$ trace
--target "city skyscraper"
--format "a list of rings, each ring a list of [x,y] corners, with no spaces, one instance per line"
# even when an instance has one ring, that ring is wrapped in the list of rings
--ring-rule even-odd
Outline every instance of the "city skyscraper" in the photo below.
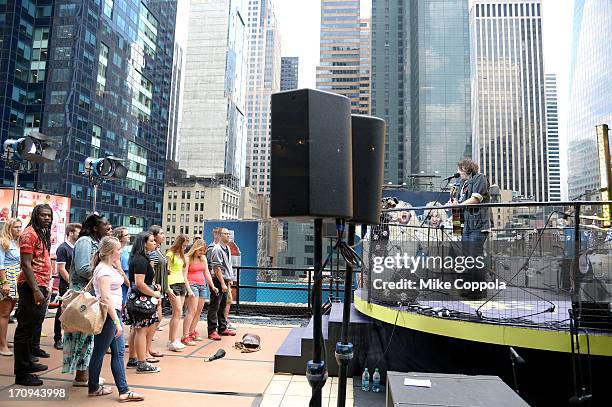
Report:
[[[246,111],[248,123],[248,133],[247,164],[250,170],[249,185],[255,189],[259,194],[269,194],[270,184],[270,95],[280,91],[281,67],[280,36],[272,0],[249,0],[249,7],[247,25],[250,38],[248,64],[248,81]]]
[[[361,42],[360,15],[360,1],[330,0],[321,0],[320,50],[320,64],[317,68],[316,78],[317,88],[323,90],[344,95],[351,100],[351,113],[362,113],[360,106],[360,46]]]
[[[576,0],[573,21],[573,35],[571,53],[569,84],[570,88],[567,124],[568,156],[568,199],[574,199],[587,191],[600,188],[600,170],[597,161],[596,126],[602,124],[612,125],[612,103],[608,84],[612,83],[612,71],[609,66],[612,56],[612,33],[610,29],[612,22],[612,1]]]
[[[370,104],[371,80],[370,76],[371,62],[371,18],[360,18],[359,24],[360,28],[360,68],[359,107],[359,113],[362,114],[369,115],[371,111]]]
[[[170,99],[168,130],[168,137],[166,159],[174,161],[178,161],[179,131],[180,105],[181,83],[182,80],[183,50],[179,44],[175,42],[174,47],[174,53],[172,71],[172,79]]]
[[[281,57],[281,75],[280,90],[282,91],[296,89],[298,88],[299,58],[297,57]]]
[[[561,201],[561,179],[559,141],[558,95],[557,90],[557,85],[556,74],[545,74],[545,89],[546,111],[546,128],[547,142],[548,164],[548,196],[550,201]]]
[[[161,221],[171,76],[172,61],[177,0],[146,0],[135,2],[72,2],[4,0],[0,2],[0,84],[3,113],[0,117],[0,129],[2,141],[38,131],[50,137],[58,152],[56,161],[40,166],[36,175],[22,174],[20,186],[71,197],[71,221],[82,221],[92,208],[92,188],[84,174],[86,157],[101,158],[109,154],[124,159],[129,171],[125,180],[103,183],[98,194],[97,210],[107,215],[114,226],[127,226],[132,234]],[[12,175],[1,163],[4,186],[12,185]]]
[[[548,200],[548,155],[547,148],[542,40],[541,0],[475,0],[470,11],[470,20],[472,39],[472,69],[473,127],[474,137],[473,156],[492,184],[496,184],[502,189],[516,191],[524,197],[542,201]]]
[[[397,184],[405,183],[419,189],[419,180],[413,175],[441,177],[455,173],[458,160],[471,154],[470,50],[469,35],[468,0],[432,0],[428,1],[372,0],[371,95],[371,114],[386,120],[387,132],[385,158],[385,181]],[[438,182],[431,178],[434,188]]]
[[[180,129],[179,166],[190,175],[208,177],[218,174],[229,174],[234,180],[233,184],[236,189],[245,183],[247,134],[245,110],[248,46],[248,35],[246,23],[247,13],[247,0],[230,0],[226,1],[204,0],[192,0],[189,15],[189,26],[185,67],[181,130]]]

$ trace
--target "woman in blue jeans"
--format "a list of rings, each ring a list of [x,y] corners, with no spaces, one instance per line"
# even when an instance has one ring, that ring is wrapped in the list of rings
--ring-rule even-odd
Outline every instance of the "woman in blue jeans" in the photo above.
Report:
[[[108,305],[108,312],[106,321],[101,332],[94,337],[94,346],[89,366],[89,380],[88,387],[90,396],[101,396],[111,394],[112,389],[99,383],[100,374],[107,348],[111,348],[111,369],[119,394],[119,401],[141,401],[145,398],[140,394],[130,391],[126,379],[124,363],[124,340],[123,329],[120,317],[122,305],[122,285],[125,277],[113,265],[118,263],[121,255],[121,244],[118,238],[107,236],[100,241],[99,248],[92,259],[93,277],[93,284],[96,296],[101,302]]]

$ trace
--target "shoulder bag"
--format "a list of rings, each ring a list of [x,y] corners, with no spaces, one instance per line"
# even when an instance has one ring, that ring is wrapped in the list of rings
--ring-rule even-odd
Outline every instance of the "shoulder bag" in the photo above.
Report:
[[[87,285],[80,291],[68,290],[62,298],[62,312],[60,319],[63,329],[67,332],[80,332],[91,335],[96,335],[100,333],[106,320],[108,306],[97,299],[95,296],[88,292],[93,282],[93,275]]]
[[[141,293],[134,287],[130,291],[126,303],[126,307],[129,314],[132,318],[139,319],[146,319],[150,318],[155,314],[157,307],[158,299]]]

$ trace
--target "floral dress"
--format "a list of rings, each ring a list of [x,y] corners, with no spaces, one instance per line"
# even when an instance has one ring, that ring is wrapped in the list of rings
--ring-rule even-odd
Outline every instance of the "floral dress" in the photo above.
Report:
[[[88,370],[94,343],[94,335],[77,332],[69,333],[65,331],[63,341],[63,362],[62,373],[73,373],[77,370],[82,371]],[[74,291],[81,291],[87,284],[91,276],[90,262],[99,246],[99,241],[89,236],[83,236],[76,241],[74,248],[73,260],[70,270],[70,289]]]

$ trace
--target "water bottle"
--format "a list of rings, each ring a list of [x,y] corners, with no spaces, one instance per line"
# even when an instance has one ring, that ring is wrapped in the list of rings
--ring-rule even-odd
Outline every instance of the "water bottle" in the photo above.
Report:
[[[380,392],[380,376],[379,369],[375,367],[375,371],[372,377],[372,392],[376,393]]]
[[[362,375],[362,391],[368,391],[369,389],[369,385],[370,375],[368,371],[368,368],[366,367]]]

